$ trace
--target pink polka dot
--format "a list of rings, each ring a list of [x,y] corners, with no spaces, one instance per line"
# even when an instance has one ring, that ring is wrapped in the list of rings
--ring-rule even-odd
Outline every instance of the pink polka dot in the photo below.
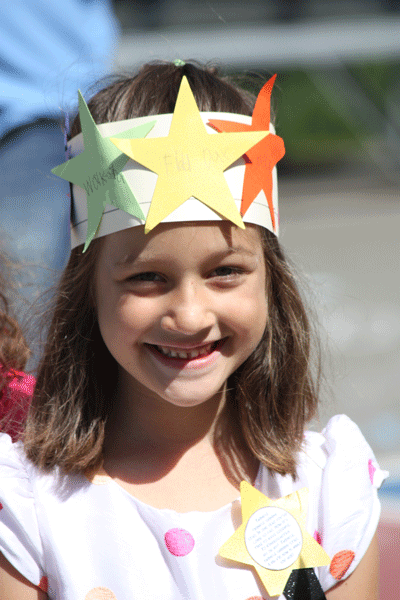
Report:
[[[0,502],[0,510],[4,509],[3,508],[3,506]]]
[[[48,578],[45,576],[43,576],[40,581],[38,587],[43,591],[47,593],[48,591]]]
[[[313,536],[314,538],[318,543],[318,544],[322,545],[322,539],[320,534],[316,529]]]
[[[369,459],[368,464],[369,477],[371,482],[372,485],[373,483],[374,475],[376,471],[376,468],[374,464],[372,459]]]
[[[169,552],[175,556],[185,556],[190,553],[193,549],[195,543],[194,539],[191,534],[187,531],[183,529],[177,528],[173,528],[168,531],[165,535],[165,542]]]

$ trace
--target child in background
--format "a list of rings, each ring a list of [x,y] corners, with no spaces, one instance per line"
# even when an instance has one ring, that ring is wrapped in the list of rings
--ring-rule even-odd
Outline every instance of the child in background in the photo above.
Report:
[[[322,433],[306,432],[306,424],[316,415],[318,403],[317,383],[313,378],[310,325],[296,283],[279,244],[275,165],[284,153],[283,143],[270,125],[270,98],[274,77],[265,84],[256,100],[210,69],[180,62],[145,65],[137,75],[111,84],[92,98],[87,107],[83,99],[71,133],[71,159],[53,171],[73,184],[72,254],[61,281],[22,446],[0,437],[0,500],[1,598],[35,600],[260,600],[275,597],[288,600],[377,600],[377,546],[375,533],[379,517],[377,489],[385,476],[356,425],[343,415],[332,418]]]
[[[30,354],[29,350],[18,322],[9,314],[9,303],[7,297],[7,289],[10,284],[10,277],[6,276],[8,262],[4,254],[0,252],[0,430],[9,434],[13,441],[17,440],[22,428],[33,392],[35,381],[34,376],[23,372]]]

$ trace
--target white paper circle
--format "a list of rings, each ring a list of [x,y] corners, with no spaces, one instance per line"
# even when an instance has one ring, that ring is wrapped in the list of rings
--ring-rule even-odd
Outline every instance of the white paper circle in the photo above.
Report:
[[[251,515],[247,523],[245,530],[245,542],[247,550],[254,561],[264,568],[271,570],[282,570],[292,565],[298,557],[301,551],[303,542],[301,529],[295,518],[285,510],[281,508],[273,506],[261,508]]]

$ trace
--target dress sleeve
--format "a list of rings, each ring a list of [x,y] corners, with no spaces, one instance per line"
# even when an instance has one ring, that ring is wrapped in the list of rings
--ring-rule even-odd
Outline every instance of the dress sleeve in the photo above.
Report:
[[[0,434],[0,550],[9,562],[26,578],[35,585],[40,586],[44,576],[42,543],[40,538],[35,508],[35,501],[30,479],[23,463],[22,450],[18,444],[12,444],[11,439],[8,434]]]
[[[321,449],[325,452],[326,462],[322,473],[319,518],[317,538],[331,558],[330,567],[320,568],[319,576],[323,589],[327,590],[352,573],[361,560],[369,546],[377,528],[380,515],[380,504],[377,491],[388,473],[380,469],[372,450],[364,438],[357,425],[344,415],[339,415],[332,418],[322,433],[324,440]]]

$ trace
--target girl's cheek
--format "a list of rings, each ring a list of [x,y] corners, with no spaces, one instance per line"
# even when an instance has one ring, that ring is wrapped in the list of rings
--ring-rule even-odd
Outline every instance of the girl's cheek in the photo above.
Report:
[[[252,318],[256,315],[258,319],[267,315],[268,305],[267,299],[265,293],[260,291],[258,287],[256,287],[248,294],[235,301],[236,312],[243,320],[247,318]],[[238,309],[241,312],[237,313]]]
[[[156,310],[151,301],[140,299],[127,298],[127,299],[120,303],[115,315],[117,320],[121,326],[135,329],[140,328],[154,321],[156,317]]]

